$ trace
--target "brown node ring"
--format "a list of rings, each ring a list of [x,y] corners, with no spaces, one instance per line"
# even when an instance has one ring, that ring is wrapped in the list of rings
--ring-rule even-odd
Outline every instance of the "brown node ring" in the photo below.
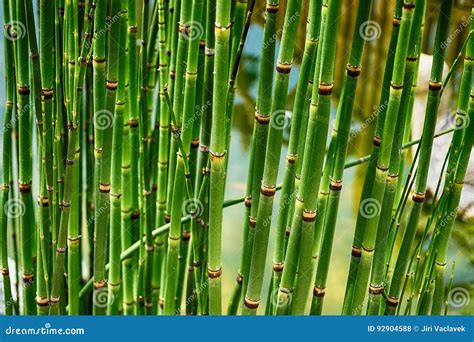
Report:
[[[442,88],[442,82],[436,81],[429,80],[429,90],[432,91],[440,91]]]
[[[425,199],[425,193],[414,192],[412,196],[412,200],[415,202],[419,203],[423,203]]]
[[[369,288],[369,294],[376,295],[382,294],[384,291],[384,287],[381,285],[370,285]]]
[[[332,94],[333,88],[334,87],[333,83],[329,84],[324,83],[320,83],[318,89],[319,96],[320,95],[324,95],[328,96]]]
[[[222,267],[217,270],[213,270],[208,268],[208,278],[213,279],[220,278],[222,274]]]
[[[360,75],[361,71],[361,67],[359,66],[355,66],[348,64],[346,68],[347,71],[347,75],[352,77],[356,77]]]
[[[273,264],[273,271],[278,272],[282,272],[284,268],[284,263],[280,262],[277,262]]]
[[[316,297],[320,297],[320,298],[325,296],[325,288],[320,288],[316,286],[314,286],[313,291],[313,295]]]
[[[289,74],[291,71],[292,67],[292,63],[287,63],[277,62],[276,69],[276,70],[278,73]]]
[[[361,257],[361,252],[362,252],[361,248],[356,246],[352,246],[351,256],[352,255],[354,257]]]
[[[386,300],[386,304],[389,306],[393,307],[397,307],[399,302],[399,299],[395,297],[389,296],[388,296]]]
[[[316,211],[310,211],[304,210],[302,216],[303,221],[306,222],[315,222],[317,214],[316,215]]]
[[[254,300],[246,297],[244,301],[245,306],[250,309],[252,310],[256,310],[258,308],[260,301],[258,300]]]
[[[261,194],[267,197],[271,197],[274,196],[275,192],[276,192],[276,188],[274,187],[268,187],[264,185],[262,185],[260,190]]]
[[[255,113],[255,119],[259,124],[266,125],[270,122],[270,116],[266,115],[261,115],[258,111],[256,112]]]

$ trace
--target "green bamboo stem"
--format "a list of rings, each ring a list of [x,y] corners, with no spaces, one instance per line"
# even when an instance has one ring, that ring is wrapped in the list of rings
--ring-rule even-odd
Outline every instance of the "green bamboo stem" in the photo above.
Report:
[[[129,88],[128,86],[127,100],[129,112],[129,117],[130,153],[130,181],[131,185],[130,190],[130,209],[131,229],[128,236],[122,236],[131,242],[141,238],[139,234],[140,215],[139,200],[139,168],[137,154],[139,150],[139,113],[137,100],[139,87],[138,82],[138,63],[137,30],[137,13],[136,2],[132,0],[128,0],[128,45],[127,69]],[[124,280],[124,288],[127,294],[124,298],[127,302],[124,309],[129,314],[134,313],[135,308],[139,307],[140,301],[134,287],[134,280],[127,276]],[[135,258],[131,258],[126,261],[126,268],[134,270],[134,276],[138,277],[139,272]]]
[[[102,208],[107,208],[108,193],[108,189],[107,185],[101,185],[101,170],[103,170],[103,148],[104,136],[103,127],[97,123],[110,119],[105,111],[106,103],[106,35],[106,23],[105,19],[107,11],[107,1],[97,1],[94,19],[93,64],[93,86],[94,92],[93,96],[94,108],[94,154],[95,158],[94,179],[95,208],[94,215],[94,251],[102,251],[99,253],[94,253],[93,270],[95,282],[94,286],[95,290],[94,293],[98,294],[106,285],[104,267],[106,258],[104,254],[107,240],[107,231],[108,227],[105,215],[107,210],[99,210]],[[94,312],[98,314],[104,313],[106,311],[95,306]]]
[[[121,212],[123,199],[122,186],[122,169],[124,118],[126,107],[126,93],[125,86],[126,68],[125,49],[126,39],[127,9],[125,0],[121,0],[120,3],[121,10],[119,23],[120,27],[119,37],[118,66],[118,81],[113,130],[111,169],[110,214],[109,262],[110,266],[108,276],[108,292],[109,296],[107,304],[107,315],[117,315],[119,311],[120,297],[120,293],[122,286],[122,281],[120,257],[121,249]]]
[[[402,92],[390,159],[388,174],[380,212],[380,219],[378,224],[369,290],[369,295],[367,313],[371,315],[378,315],[382,296],[385,286],[384,281],[385,259],[387,248],[387,239],[392,218],[393,209],[398,186],[399,173],[401,162],[401,151],[403,135],[405,131],[405,127],[411,125],[410,115],[409,114],[414,82],[415,76],[418,72],[417,68],[420,51],[419,45],[425,8],[425,3],[417,4],[413,16],[411,35],[408,45],[408,51],[404,79],[404,87]]]
[[[169,156],[169,128],[170,122],[167,103],[164,92],[165,86],[169,81],[167,46],[167,24],[165,12],[165,5],[163,0],[158,1],[158,30],[159,38],[158,42],[159,54],[159,95],[160,101],[159,106],[160,110],[159,119],[160,124],[159,131],[158,175],[158,191],[156,205],[157,210],[156,219],[156,226],[159,227],[165,224],[165,219],[167,194],[166,189],[167,185]],[[165,241],[162,237],[158,237],[155,241],[155,253],[156,263],[154,262],[155,267],[161,264],[160,271],[153,272],[153,278],[152,283],[155,298],[159,300],[160,292],[162,288],[161,280],[162,274],[161,270],[165,264],[163,263],[165,252]],[[154,297],[153,299],[153,306],[157,304]]]
[[[366,216],[366,224],[362,238],[362,246],[360,262],[358,269],[350,311],[353,314],[360,314],[365,298],[375,246],[376,234],[380,216],[380,207],[383,200],[390,161],[391,152],[393,144],[397,119],[403,90],[406,86],[404,79],[409,42],[409,38],[412,31],[413,14],[415,7],[423,6],[423,1],[417,0],[415,5],[414,1],[404,3],[402,12],[402,16],[396,51],[394,61],[394,66],[390,92],[385,120],[375,174],[375,179],[372,191],[369,199],[361,203],[359,210]],[[375,205],[376,210],[372,213],[369,209]]]
[[[17,109],[18,131],[18,150],[19,198],[14,199],[17,205],[21,205],[24,209],[24,214],[19,217],[19,226],[21,249],[21,267],[23,286],[22,285],[23,297],[23,313],[32,315],[36,313],[35,296],[34,267],[32,258],[33,256],[33,245],[35,242],[35,233],[33,228],[34,216],[33,200],[31,191],[32,187],[31,134],[30,116],[32,108],[29,103],[31,90],[29,82],[28,41],[26,35],[15,31],[15,48],[16,56],[16,73],[18,98]],[[14,14],[12,18],[25,29],[26,23],[25,2],[22,0],[16,2],[16,8],[12,10]]]
[[[440,9],[440,13],[435,41],[435,48],[429,86],[428,100],[420,149],[420,154],[417,171],[414,191],[411,200],[411,209],[399,253],[390,285],[388,296],[386,301],[385,314],[393,314],[396,310],[399,303],[399,298],[409,260],[410,254],[415,237],[416,230],[425,196],[427,178],[432,150],[433,138],[436,122],[435,117],[439,104],[442,81],[443,65],[446,51],[441,46],[447,37],[448,31],[446,26],[450,19],[452,4],[452,0],[447,0],[442,2]]]
[[[365,178],[359,206],[371,196],[373,182],[380,146],[387,109],[390,87],[394,65],[395,53],[399,35],[403,1],[397,0],[392,22],[392,31],[391,35],[382,87],[381,95],[377,112],[377,120],[373,142],[373,147],[367,172]],[[350,310],[354,288],[361,256],[362,235],[363,237],[366,221],[366,217],[359,212],[357,218],[351,253],[351,260],[346,285],[342,314],[350,314]]]
[[[312,311],[313,314],[321,311],[325,292],[327,273],[331,252],[339,204],[340,194],[342,188],[344,165],[346,156],[349,137],[350,126],[358,82],[358,76],[360,75],[362,58],[366,38],[364,34],[355,34],[353,38],[349,62],[346,68],[347,70],[342,87],[341,101],[338,110],[337,117],[333,135],[333,151],[329,151],[334,155],[329,155],[327,163],[333,158],[332,167],[329,163],[326,167],[330,168],[329,186],[329,193],[327,201],[326,213],[324,219],[322,240],[321,253],[318,265],[314,290],[316,311]],[[359,5],[357,16],[354,28],[354,32],[358,30],[366,24],[369,17],[372,3],[370,1]],[[307,282],[311,280],[310,273],[306,274],[299,271],[296,294],[298,291],[298,284],[301,277]],[[303,290],[307,297],[308,286],[302,286]],[[308,268],[311,266],[311,260],[305,260]],[[303,310],[305,303],[300,300],[300,306]],[[321,232],[315,232],[316,236],[321,235]],[[317,210],[316,206],[313,210]]]
[[[215,44],[214,75],[212,125],[210,148],[210,162],[211,166],[210,173],[210,189],[209,202],[210,208],[208,266],[209,296],[209,312],[212,316],[221,314],[222,308],[221,280],[222,270],[221,258],[222,238],[222,206],[224,198],[226,147],[226,139],[225,135],[226,119],[225,115],[227,100],[227,86],[229,69],[228,64],[230,51],[231,11],[231,7],[229,2],[224,0],[217,0],[216,5],[215,36]]]
[[[455,131],[451,144],[452,148],[449,160],[455,160],[451,163],[456,165],[452,183],[448,189],[450,195],[443,219],[439,225],[434,248],[436,255],[434,259],[435,286],[433,300],[432,315],[441,315],[443,307],[445,295],[445,273],[449,240],[453,229],[457,211],[458,211],[463,184],[466,174],[473,143],[473,131],[474,123],[471,123],[474,118],[474,105],[472,79],[474,65],[472,59],[474,51],[474,38],[470,35],[467,48],[464,65],[464,71],[461,86],[461,92],[458,100],[457,115],[457,119],[465,126],[461,147],[457,146],[459,140]],[[454,166],[448,164],[448,168],[446,177],[446,181],[449,180],[449,174],[453,172]],[[474,12],[471,12],[471,31],[474,25],[472,22]],[[466,114],[469,116],[463,118]],[[467,105],[465,101],[469,101]]]
[[[258,204],[257,216],[254,241],[252,251],[248,283],[244,301],[243,314],[256,314],[259,305],[265,265],[272,214],[273,199],[275,192],[279,160],[281,152],[283,129],[281,121],[284,116],[288,89],[289,75],[291,70],[296,37],[301,9],[301,0],[290,0],[287,5],[281,43],[276,70],[275,88],[273,88],[270,123],[263,176],[261,184],[261,197]]]
[[[269,0],[266,4],[265,14],[266,18],[262,42],[261,55],[262,56],[259,68],[259,75],[255,113],[255,120],[253,129],[252,140],[254,157],[249,162],[249,176],[247,179],[247,209],[244,222],[242,251],[239,271],[236,280],[235,288],[243,288],[239,290],[245,296],[247,290],[248,278],[250,267],[250,260],[252,252],[258,206],[260,194],[260,186],[263,174],[263,170],[268,132],[268,124],[271,111],[271,97],[273,86],[275,51],[276,42],[273,38],[277,29],[277,21],[279,10],[279,1]]]
[[[10,270],[8,263],[8,233],[9,209],[5,213],[5,208],[10,204],[9,200],[11,196],[10,185],[12,182],[12,172],[11,168],[12,162],[12,140],[13,120],[15,93],[15,68],[13,42],[9,37],[9,25],[4,25],[4,54],[5,72],[6,96],[2,143],[2,188],[0,201],[2,210],[0,213],[0,251],[1,255],[0,262],[0,267],[2,275],[4,310],[6,315],[12,315],[14,307],[11,287]],[[10,4],[9,0],[4,0],[2,4],[3,6],[3,23],[10,23]]]
[[[299,139],[303,135],[302,131],[306,129],[303,119],[308,90],[309,82],[313,75],[311,73],[317,52],[319,41],[320,22],[322,7],[322,0],[311,1],[308,16],[307,28],[304,52],[302,61],[293,110],[289,142],[287,154],[283,184],[282,195],[279,204],[277,223],[277,234],[275,244],[273,264],[273,292],[275,294],[280,283],[284,264],[286,232],[287,223],[290,209],[295,209],[289,203],[294,201],[297,192],[294,188],[295,181],[296,163],[302,163],[301,157],[298,153]]]
[[[77,59],[78,68],[75,68],[74,80],[75,90],[73,97],[72,110],[69,114],[67,152],[65,167],[64,183],[65,183],[61,206],[62,212],[60,218],[55,262],[52,281],[50,314],[60,314],[60,308],[65,302],[63,298],[63,270],[65,259],[69,219],[71,207],[71,198],[74,191],[78,191],[73,186],[74,166],[76,162],[76,141],[80,110],[79,110],[82,98],[82,86],[85,76],[85,70],[91,55],[91,46],[90,42],[92,37],[89,35],[85,35],[80,54]],[[94,7],[91,7],[91,15],[94,15]]]

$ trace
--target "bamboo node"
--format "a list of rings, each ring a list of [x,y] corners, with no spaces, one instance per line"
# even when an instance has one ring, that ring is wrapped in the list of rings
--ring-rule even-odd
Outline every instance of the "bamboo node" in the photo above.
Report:
[[[288,238],[290,235],[291,231],[291,227],[289,226],[287,226],[285,230],[285,234]]]
[[[256,218],[249,216],[248,221],[249,219],[249,226],[252,228],[256,227]]]
[[[400,18],[394,17],[392,23],[394,27],[399,27],[401,22]]]
[[[2,187],[2,191],[7,192],[9,191],[10,187],[8,184],[3,184]]]
[[[162,310],[164,307],[164,300],[165,299],[161,298],[159,300],[159,306]]]
[[[403,84],[398,84],[392,81],[391,84],[391,88],[394,90],[399,90],[403,89]]]
[[[200,144],[199,139],[192,139],[191,144],[191,148],[194,149],[198,148]]]
[[[60,301],[60,297],[56,297],[52,296],[50,299],[50,303],[55,304],[59,303]]]
[[[297,161],[297,155],[295,154],[287,154],[286,160],[287,158],[288,163],[293,164]]]
[[[110,191],[110,184],[106,183],[100,183],[99,186],[99,191],[102,193],[109,193]]]
[[[412,2],[404,2],[403,4],[403,8],[407,10],[413,10],[415,8],[415,4]]]
[[[261,191],[260,189],[261,194],[267,197],[271,197],[275,195],[276,189],[276,187],[274,186],[266,186],[262,184],[261,187]]]
[[[347,75],[352,77],[356,77],[360,75],[361,71],[361,66],[354,66],[349,64],[348,63],[346,67],[347,73]]]
[[[334,87],[333,83],[329,84],[324,83],[320,83],[318,89],[318,91],[319,95],[328,96],[332,94],[333,88]]]
[[[27,284],[32,283],[34,279],[34,275],[32,274],[27,274],[25,273],[22,275],[22,279],[25,284]]]
[[[258,308],[260,301],[260,300],[256,299],[258,300],[251,299],[247,297],[245,297],[244,303],[247,308],[252,310],[256,310]]]
[[[362,251],[360,247],[356,246],[352,246],[351,256],[352,255],[354,257],[359,257],[360,259]]]
[[[145,247],[146,252],[153,252],[154,250],[154,249],[153,245],[150,245],[146,244]]]
[[[432,91],[440,91],[442,88],[442,82],[438,81],[434,81],[430,80],[429,83],[429,90]]]
[[[206,46],[205,49],[205,55],[208,56],[214,56],[215,54],[215,49],[211,48],[210,48]]]
[[[183,231],[182,236],[182,240],[185,241],[189,241],[191,237],[191,235],[190,231]]]
[[[164,216],[165,223],[170,223],[171,219],[171,215],[169,213],[165,213]]]
[[[320,297],[320,298],[325,296],[325,290],[324,286],[323,288],[317,287],[319,286],[314,286],[313,291],[313,295],[316,297]]]
[[[399,302],[399,298],[392,296],[387,296],[386,303],[389,306],[393,307],[397,307]]]
[[[140,211],[133,211],[131,214],[131,219],[134,220],[139,218],[140,216]]]
[[[305,209],[302,214],[302,218],[304,222],[314,222],[316,221],[316,217],[317,215],[316,211],[309,211]]]
[[[72,166],[72,164],[73,166],[75,162],[74,159],[72,159],[66,158],[66,165]]]
[[[226,151],[221,152],[217,152],[210,150],[210,152],[209,152],[211,156],[211,161],[222,159],[224,159],[225,155],[226,155]]]
[[[439,267],[444,267],[448,264],[446,262],[436,261],[435,260],[436,265],[441,266]]]
[[[343,184],[342,180],[331,180],[330,183],[330,190],[333,191],[341,191]]]
[[[25,96],[30,94],[30,87],[26,85],[27,86],[23,85],[19,85],[18,88],[18,94],[21,95],[25,95]]]
[[[7,268],[3,268],[1,272],[2,272],[2,276],[7,277],[9,276],[9,269]]]
[[[104,281],[94,281],[93,285],[94,289],[98,290],[99,289],[104,288],[106,286],[106,282]]]
[[[374,136],[373,143],[374,146],[376,146],[380,147],[382,139],[380,137],[376,136]]]
[[[209,268],[208,269],[208,278],[213,279],[220,278],[222,274],[222,267],[221,267],[217,270],[213,270]]]
[[[250,208],[252,203],[252,197],[250,196],[246,196],[244,200],[244,203],[245,207]]]
[[[259,124],[266,125],[270,122],[270,116],[260,114],[257,110],[255,113],[255,119]]]
[[[43,88],[41,93],[43,97],[45,100],[53,98],[54,93],[54,89],[52,88]]]
[[[42,206],[44,207],[48,207],[50,203],[49,198],[46,196],[38,196],[38,203]]]
[[[60,254],[64,254],[66,251],[66,247],[57,247],[56,250],[57,253]]]
[[[269,13],[278,13],[279,9],[279,4],[275,4],[267,3],[266,10]]]
[[[236,279],[237,284],[242,285],[243,281],[243,277],[241,273],[238,273]]]
[[[280,262],[277,262],[273,263],[273,271],[276,272],[282,272],[284,268],[284,263]]]
[[[47,297],[43,297],[37,296],[36,298],[36,302],[38,306],[43,307],[47,306],[49,305],[49,301]]]
[[[201,144],[200,143],[200,147],[199,149],[201,153],[208,153],[209,151],[209,147],[207,145]]]
[[[132,118],[134,119],[130,119],[129,122],[129,124],[131,128],[138,127],[139,123],[138,119]]]
[[[276,71],[279,73],[285,74],[289,74],[291,71],[292,67],[292,63],[285,63],[278,61],[276,67]]]
[[[19,189],[20,193],[25,194],[30,193],[31,191],[32,186],[32,182],[30,181],[26,183],[19,183]]]
[[[382,285],[370,285],[369,288],[369,294],[375,295],[379,295],[383,293],[384,293],[384,286]]]
[[[413,202],[422,203],[424,202],[425,198],[425,193],[418,192],[414,191],[412,197]]]

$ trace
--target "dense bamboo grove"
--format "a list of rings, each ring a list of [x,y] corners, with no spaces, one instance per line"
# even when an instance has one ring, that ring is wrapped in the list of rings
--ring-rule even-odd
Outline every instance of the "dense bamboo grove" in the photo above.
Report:
[[[449,250],[474,138],[474,57],[473,12],[462,21],[464,33],[462,44],[451,44],[462,31],[452,30],[454,0],[391,0],[391,24],[382,25],[389,40],[384,58],[376,61],[384,76],[373,100],[379,103],[374,120],[373,143],[370,154],[350,162],[347,149],[357,141],[355,114],[364,85],[367,54],[373,49],[382,28],[373,18],[373,0],[94,0],[2,0],[4,81],[0,87],[6,100],[3,110],[0,231],[0,266],[2,273],[2,311],[8,315],[179,315],[290,315],[324,314],[325,296],[330,291],[331,257],[339,223],[345,170],[366,163],[352,241],[343,252],[350,266],[339,282],[346,287],[339,300],[343,315],[448,314],[455,275]],[[243,196],[227,199],[227,180],[232,173],[232,130],[242,74],[248,67],[244,53],[256,12],[265,15],[258,67],[255,109]],[[231,228],[241,230],[240,263],[233,289],[224,292],[223,272],[230,272],[223,257],[228,246],[224,208],[241,205],[246,213]],[[452,138],[434,194],[428,195],[428,175],[435,139],[447,134]],[[410,132],[417,88],[428,91],[421,138]],[[455,126],[440,132],[435,128],[441,102],[447,95],[455,113]],[[421,55],[428,39],[432,40],[433,62],[428,83],[417,82]],[[347,43],[347,65],[340,64],[338,39],[347,32],[347,16],[353,16]],[[455,58],[447,73],[443,68],[453,49]],[[290,90],[292,74],[298,74],[294,95]],[[267,256],[272,237],[274,241],[271,261]],[[299,42],[301,26],[305,26],[303,45]]]

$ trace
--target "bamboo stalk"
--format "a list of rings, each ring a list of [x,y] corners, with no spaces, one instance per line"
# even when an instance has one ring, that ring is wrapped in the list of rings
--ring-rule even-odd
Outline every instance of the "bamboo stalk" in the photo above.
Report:
[[[255,314],[259,305],[265,262],[272,216],[271,214],[278,172],[278,166],[281,149],[283,131],[281,121],[284,117],[289,79],[289,74],[291,70],[296,36],[301,9],[301,0],[290,0],[287,5],[281,43],[276,70],[275,88],[273,89],[269,132],[265,157],[265,163],[261,187],[261,197],[258,204],[257,220],[255,230],[255,235],[250,265],[248,285],[244,301],[243,314]]]
[[[452,0],[447,0],[442,2],[440,9],[440,15],[436,32],[434,57],[429,84],[429,91],[422,138],[420,146],[420,156],[417,171],[414,191],[411,200],[411,209],[396,264],[386,302],[385,314],[393,314],[398,306],[400,293],[403,283],[408,264],[410,252],[415,238],[416,229],[425,195],[426,187],[426,183],[432,149],[434,131],[436,122],[435,117],[439,105],[442,75],[445,52],[441,45],[448,36],[447,24],[450,18],[452,5]]]

